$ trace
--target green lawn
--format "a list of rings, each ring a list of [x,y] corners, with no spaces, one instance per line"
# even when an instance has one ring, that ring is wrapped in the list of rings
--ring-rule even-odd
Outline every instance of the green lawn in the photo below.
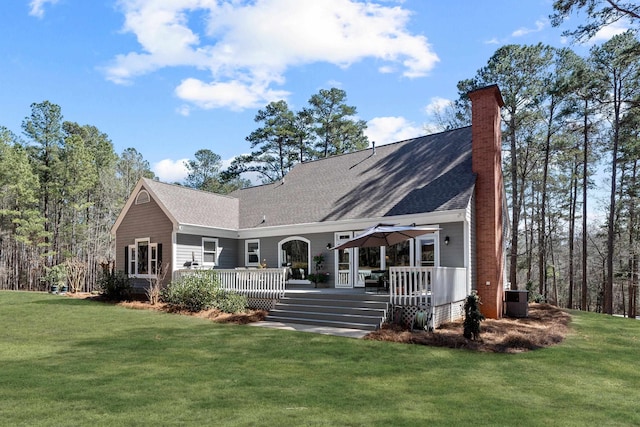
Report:
[[[327,426],[502,425],[515,426],[538,425],[640,425],[640,321],[586,313],[573,313],[572,334],[560,346],[519,355],[473,353],[465,351],[361,340],[243,326],[217,324],[202,319],[125,308],[40,293],[0,292],[0,425],[92,425],[196,425],[281,426],[298,425]]]

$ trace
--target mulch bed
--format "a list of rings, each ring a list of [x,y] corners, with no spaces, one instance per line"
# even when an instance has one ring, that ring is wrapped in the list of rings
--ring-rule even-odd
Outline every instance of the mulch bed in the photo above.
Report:
[[[397,325],[387,324],[380,329],[367,335],[364,339],[464,349],[483,352],[510,353],[518,353],[548,347],[562,342],[569,330],[571,316],[560,308],[547,304],[539,304],[531,303],[529,307],[528,318],[518,318],[488,319],[481,322],[481,328],[480,339],[475,341],[463,338],[463,321],[452,322],[443,325],[432,332],[408,330]]]
[[[442,325],[432,332],[422,331],[412,331],[398,325],[386,324],[380,329],[366,335],[363,339],[472,350],[481,352],[518,353],[548,347],[562,342],[569,330],[571,316],[560,308],[547,304],[529,304],[528,317],[524,318],[485,319],[481,324],[480,339],[475,341],[464,338],[462,320]],[[114,304],[134,309],[154,310],[209,319],[221,323],[246,324],[264,320],[269,312],[263,310],[249,310],[245,313],[229,314],[215,309],[196,312],[170,310],[163,302],[153,305],[145,301],[126,301]],[[79,293],[67,293],[70,297],[95,299],[108,302],[95,295]]]

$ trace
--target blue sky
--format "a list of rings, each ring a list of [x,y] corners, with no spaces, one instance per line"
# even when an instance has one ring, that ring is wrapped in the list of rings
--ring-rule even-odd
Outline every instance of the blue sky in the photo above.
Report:
[[[348,104],[357,106],[359,118],[368,122],[367,135],[379,145],[425,134],[434,108],[457,97],[456,82],[473,76],[502,44],[531,44],[540,42],[554,46],[570,46],[561,34],[564,29],[576,27],[578,16],[566,22],[562,28],[552,28],[547,15],[552,14],[552,0],[382,0],[366,2],[349,0],[5,0],[0,3],[3,24],[0,28],[0,124],[21,135],[21,121],[30,114],[30,103],[48,100],[61,106],[65,120],[94,125],[110,137],[118,153],[131,146],[143,154],[162,181],[181,181],[185,174],[183,162],[201,148],[211,149],[226,161],[251,149],[245,139],[257,126],[253,119],[257,111],[272,101],[285,99],[294,111],[306,106],[309,97],[324,88],[339,87],[347,92]],[[599,35],[597,42],[625,29],[613,27]],[[589,46],[572,46],[577,53],[586,54]]]

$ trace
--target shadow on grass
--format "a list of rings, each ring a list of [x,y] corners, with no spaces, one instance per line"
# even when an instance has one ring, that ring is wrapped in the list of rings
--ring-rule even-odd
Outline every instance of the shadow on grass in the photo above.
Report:
[[[59,295],[49,294],[47,298],[34,301],[30,302],[33,304],[50,305],[84,305],[91,304],[96,302],[89,298],[82,299],[80,298],[70,298],[64,295]]]

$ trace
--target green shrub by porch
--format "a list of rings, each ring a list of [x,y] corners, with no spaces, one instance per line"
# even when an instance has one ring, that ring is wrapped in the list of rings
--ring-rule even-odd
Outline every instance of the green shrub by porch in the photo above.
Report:
[[[167,288],[162,291],[161,300],[174,309],[195,312],[215,308],[221,311],[229,313],[236,313],[244,311],[248,305],[246,296],[231,292],[222,289],[218,275],[214,270],[206,270],[183,276],[179,279],[170,283]]]
[[[207,309],[212,308],[218,295],[223,292],[220,286],[220,282],[215,271],[199,271],[192,274],[186,275],[172,282],[162,291],[161,300],[174,309],[195,312]]]

